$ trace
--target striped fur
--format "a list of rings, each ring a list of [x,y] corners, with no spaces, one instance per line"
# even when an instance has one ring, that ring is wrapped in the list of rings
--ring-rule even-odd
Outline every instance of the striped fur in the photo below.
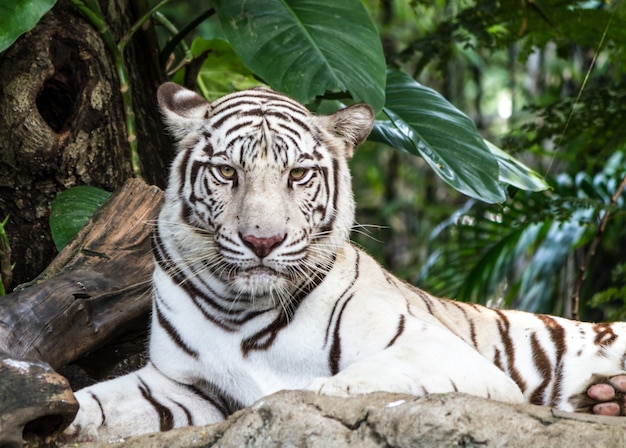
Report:
[[[193,93],[170,83],[159,89],[159,104],[180,150],[172,166],[165,202],[154,232],[155,264],[150,363],[136,372],[77,392],[82,409],[66,434],[81,439],[108,439],[146,432],[218,421],[265,395],[283,389],[307,389],[326,394],[347,395],[380,390],[420,394],[458,391],[508,402],[530,402],[572,411],[584,401],[586,388],[626,369],[626,324],[585,324],[550,316],[498,310],[436,298],[393,277],[366,254],[348,242],[354,209],[347,162],[356,146],[366,138],[374,121],[370,107],[358,104],[326,117],[315,117],[297,102],[265,88],[230,94],[210,104]]]

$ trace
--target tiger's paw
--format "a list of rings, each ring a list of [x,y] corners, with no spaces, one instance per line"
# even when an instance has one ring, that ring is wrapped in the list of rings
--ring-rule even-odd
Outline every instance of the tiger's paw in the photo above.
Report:
[[[626,415],[626,374],[622,374],[606,378],[605,381],[595,383],[589,386],[586,391],[587,397],[592,401],[590,409],[593,414],[609,416],[622,416]]]
[[[326,378],[317,378],[310,383],[307,389],[321,395],[342,396],[344,397],[365,394],[378,391],[382,391],[400,393],[409,393],[416,394],[416,387],[413,381],[408,377],[400,374],[396,374],[390,379],[391,374],[387,374],[384,379],[380,378],[377,380],[371,376],[351,375],[347,375],[342,372],[332,377]]]
[[[77,442],[92,442],[98,440],[99,430],[105,423],[104,415],[102,410],[94,396],[79,392],[75,394],[80,404],[80,408],[74,420],[63,432],[59,437],[59,441],[64,443]]]

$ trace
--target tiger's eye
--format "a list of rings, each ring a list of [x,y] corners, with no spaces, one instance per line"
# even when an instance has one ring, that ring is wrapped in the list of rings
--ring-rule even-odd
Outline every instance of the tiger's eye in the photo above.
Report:
[[[302,179],[305,175],[306,173],[306,169],[304,168],[293,168],[290,172],[290,178],[293,180],[298,180]]]
[[[226,179],[231,179],[235,177],[236,175],[236,171],[232,166],[226,165],[220,165],[218,168],[220,175],[224,177]]]

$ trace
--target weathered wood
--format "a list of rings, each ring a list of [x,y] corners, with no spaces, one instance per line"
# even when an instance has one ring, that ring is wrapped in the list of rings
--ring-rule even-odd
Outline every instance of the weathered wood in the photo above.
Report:
[[[124,332],[133,330],[133,325],[146,320],[150,305],[149,291],[152,271],[151,244],[151,223],[158,215],[163,191],[134,178],[128,181],[121,190],[108,200],[76,238],[66,247],[37,280],[35,284],[9,294],[0,301],[0,350],[9,353],[18,358],[42,360],[55,368],[65,365]]]
[[[49,437],[72,419],[76,409],[68,383],[51,369],[63,366],[125,334],[146,331],[150,306],[150,283],[153,267],[152,260],[151,225],[156,218],[162,201],[162,190],[136,179],[131,179],[109,199],[77,236],[58,256],[44,273],[30,285],[19,289],[0,299],[0,355],[4,353],[5,364],[0,363],[0,446],[14,446],[17,435],[25,427],[39,430],[40,437]]]
[[[73,395],[65,378],[56,373],[46,364],[41,362],[17,360],[8,355],[0,353],[0,447],[20,447],[24,437],[34,443],[48,443],[52,436],[71,423],[78,409],[78,404]]]

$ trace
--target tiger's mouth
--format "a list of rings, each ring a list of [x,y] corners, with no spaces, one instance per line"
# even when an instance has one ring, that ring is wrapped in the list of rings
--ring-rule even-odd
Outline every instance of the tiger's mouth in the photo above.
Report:
[[[283,276],[277,271],[267,266],[253,266],[255,267],[245,269],[240,271],[237,276],[245,278],[247,277],[262,276],[278,277]]]
[[[266,266],[256,266],[251,268],[245,269],[238,272],[230,284],[240,293],[252,296],[264,296],[288,289],[291,282],[285,278],[285,275],[273,269]]]

